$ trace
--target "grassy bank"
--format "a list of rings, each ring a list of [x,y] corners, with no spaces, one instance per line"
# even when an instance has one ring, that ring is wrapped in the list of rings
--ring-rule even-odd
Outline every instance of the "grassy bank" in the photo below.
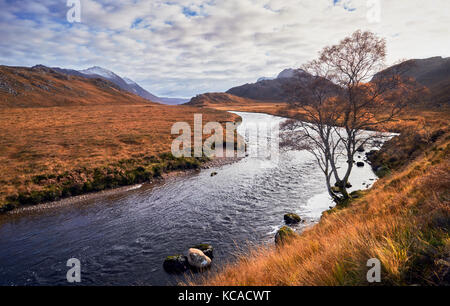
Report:
[[[193,126],[194,114],[202,113],[204,122],[215,121],[222,123],[238,120],[238,116],[222,111],[183,106],[146,105],[106,105],[18,108],[6,108],[0,109],[0,190],[0,212],[8,211],[22,205],[33,205],[91,192],[144,182],[160,176],[162,172],[197,168],[205,160],[201,158],[174,158],[170,153],[172,140],[179,135],[171,135],[171,127],[176,122],[186,122]]]
[[[205,278],[199,283],[205,285],[368,285],[366,278],[368,258],[378,258],[382,264],[382,285],[436,285],[449,284],[450,272],[450,239],[449,235],[450,215],[450,196],[449,192],[450,180],[450,137],[448,131],[444,130],[440,124],[427,122],[430,129],[426,134],[414,133],[403,135],[389,142],[374,158],[375,162],[390,170],[383,173],[383,178],[376,182],[372,188],[351,201],[345,208],[335,208],[324,213],[319,223],[301,234],[294,237],[282,246],[263,246],[255,248],[239,256],[236,262],[226,266],[220,273]],[[441,121],[442,117],[436,117],[436,121]],[[395,160],[391,159],[395,150]]]
[[[31,177],[32,183],[35,187],[30,191],[19,192],[15,194],[7,196],[0,208],[0,212],[5,212],[24,205],[34,205],[46,202],[50,202],[73,196],[125,186],[147,182],[161,177],[162,173],[180,170],[198,169],[202,163],[208,160],[206,157],[198,158],[176,158],[170,153],[164,153],[157,156],[142,156],[141,158],[125,159],[119,161],[103,167],[90,168],[80,168],[58,174],[43,174]]]

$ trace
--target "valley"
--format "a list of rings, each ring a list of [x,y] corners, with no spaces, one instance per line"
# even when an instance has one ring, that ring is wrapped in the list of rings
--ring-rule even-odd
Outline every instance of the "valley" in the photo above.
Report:
[[[445,99],[446,80],[430,86],[418,102],[410,105],[381,131],[400,133],[376,152],[369,149],[356,160],[372,166],[354,169],[352,191],[359,195],[344,206],[335,207],[326,192],[313,159],[301,152],[285,152],[277,165],[252,156],[226,163],[209,161],[205,158],[175,158],[168,152],[175,136],[169,133],[174,122],[186,122],[193,126],[194,114],[202,113],[204,121],[231,122],[242,121],[241,130],[251,122],[268,122],[291,118],[303,120],[305,113],[288,102],[252,99],[227,93],[207,93],[198,95],[185,105],[173,106],[156,103],[135,95],[107,80],[67,74],[40,66],[32,68],[2,67],[0,178],[3,187],[0,192],[2,244],[8,246],[0,255],[12,267],[20,267],[16,259],[33,267],[29,272],[5,268],[0,271],[5,284],[63,284],[65,280],[55,278],[69,252],[77,252],[88,266],[86,284],[125,285],[172,285],[180,283],[191,285],[313,285],[364,284],[363,259],[368,256],[383,257],[385,284],[442,284],[448,275],[441,263],[446,261],[448,240],[445,230],[435,223],[448,218],[447,196],[449,107]],[[178,276],[169,275],[161,268],[164,256],[181,253],[192,245],[205,242],[214,244],[216,255],[210,273]],[[78,242],[76,247],[67,247],[65,238],[57,239],[46,249],[58,260],[49,268],[43,268],[33,260],[32,246],[47,237],[58,237],[64,226],[65,235]],[[283,224],[282,217],[285,212],[296,212],[304,222],[293,227],[299,234],[282,246],[273,247],[273,236]],[[415,264],[424,252],[436,260],[432,263]],[[22,255],[16,258],[7,252],[22,248],[23,238],[30,248],[22,249]],[[348,267],[332,266],[342,256],[350,257]],[[39,239],[27,238],[28,233],[39,228]],[[165,173],[195,170],[179,177]],[[42,209],[14,210],[43,204]],[[52,205],[53,201],[68,199],[65,205]],[[97,224],[80,231],[78,224]],[[404,236],[409,229],[417,234]],[[94,197],[74,197],[94,193]],[[117,192],[99,193],[114,188]],[[326,273],[317,267],[328,267]],[[122,239],[115,241],[119,231]],[[257,83],[272,82],[266,79]],[[182,219],[184,224],[173,222]],[[156,241],[159,247],[151,247]]]

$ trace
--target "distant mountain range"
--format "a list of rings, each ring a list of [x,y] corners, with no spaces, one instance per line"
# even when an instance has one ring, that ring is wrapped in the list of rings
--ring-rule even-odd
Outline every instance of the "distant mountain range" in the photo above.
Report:
[[[430,88],[430,94],[424,98],[422,102],[431,104],[437,106],[444,104],[449,104],[450,90],[450,58],[435,57],[424,59],[412,59],[390,67],[376,74],[374,79],[389,75],[393,72],[401,72],[402,77],[414,78],[418,84]],[[275,78],[261,77],[256,83],[246,84],[229,89],[226,93],[244,98],[267,102],[283,102],[288,100],[285,88],[289,83],[293,81],[297,82],[303,78],[306,82],[311,77],[308,73],[301,69],[285,69]]]
[[[89,78],[101,78],[109,81],[115,84],[122,89],[129,92],[137,95],[141,97],[150,101],[155,102],[166,104],[181,104],[190,100],[187,99],[159,97],[149,92],[143,88],[134,81],[128,78],[123,78],[119,76],[113,72],[104,68],[97,66],[95,66],[90,68],[82,70],[77,70],[65,69],[54,67],[52,69],[58,72],[70,75],[81,76]]]
[[[144,100],[166,104],[182,104],[189,101],[184,99],[158,97],[149,92],[129,78],[123,78],[111,71],[97,66],[82,70],[51,68],[41,65],[37,65],[31,68],[0,66],[0,106],[48,106],[90,104],[95,95],[105,94],[102,98],[98,97],[98,104],[107,103],[117,103],[112,100],[115,94],[119,95],[119,103],[123,103],[127,93],[141,97],[146,100],[133,98],[131,103],[140,103]],[[215,93],[209,95],[205,94],[192,98],[189,104],[194,105],[205,105],[209,103],[244,103],[249,100],[268,102],[284,102],[288,100],[285,88],[292,82],[306,82],[313,77],[302,69],[285,69],[275,78],[260,78],[256,83],[246,84],[229,89],[225,94]],[[434,57],[425,59],[412,59],[390,67],[376,74],[374,79],[389,75],[394,71],[400,71],[404,77],[414,78],[420,86],[425,86],[429,88],[430,94],[422,96],[421,102],[426,104],[437,106],[450,104],[450,58]],[[52,97],[47,101],[37,100],[45,96]]]

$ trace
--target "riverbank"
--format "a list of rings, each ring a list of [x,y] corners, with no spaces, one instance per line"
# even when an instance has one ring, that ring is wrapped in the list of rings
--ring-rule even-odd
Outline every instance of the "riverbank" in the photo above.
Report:
[[[438,125],[431,123],[430,138],[424,141],[415,134],[407,133],[388,142],[376,156],[375,160],[377,164],[389,167],[371,189],[361,194],[344,208],[334,208],[324,213],[319,223],[293,238],[282,246],[260,246],[247,251],[238,257],[237,261],[226,266],[218,273],[188,284],[197,285],[235,286],[233,285],[286,286],[311,285],[316,286],[331,285],[369,285],[366,276],[368,270],[367,261],[372,258],[381,260],[381,285],[450,285],[450,239],[449,235],[450,213],[449,191],[450,181],[450,134]],[[445,120],[449,118],[436,118],[436,121]]]
[[[3,212],[0,216],[6,216],[4,217],[25,215],[29,213],[42,211],[50,209],[54,209],[81,202],[82,201],[93,200],[104,197],[125,193],[131,190],[135,190],[143,187],[150,188],[164,184],[173,179],[188,176],[197,173],[202,170],[211,169],[215,169],[237,162],[243,158],[236,157],[219,157],[206,160],[200,163],[198,167],[181,170],[175,170],[168,172],[163,172],[160,176],[154,177],[145,182],[138,184],[119,187],[97,191],[69,197],[49,202],[41,203],[37,205],[30,205],[20,206],[14,209]]]
[[[13,210],[18,207],[40,204],[89,193],[147,182],[158,178],[162,173],[180,170],[198,169],[206,159],[177,159],[168,154],[172,141],[177,135],[171,135],[171,127],[176,122],[186,122],[192,126],[195,114],[201,113],[205,122],[213,121],[223,123],[240,120],[236,115],[223,111],[184,106],[171,106],[152,104],[143,105],[106,105],[22,108],[8,108],[0,109],[1,126],[0,173],[0,213]]]
[[[204,169],[216,168],[234,163],[242,159],[238,157],[188,158],[175,158],[169,153],[159,155],[160,159],[158,163],[148,163],[144,161],[134,161],[131,163],[139,165],[135,169],[124,172],[116,169],[103,169],[105,173],[96,175],[94,182],[84,182],[81,188],[76,189],[73,185],[65,184],[59,189],[53,185],[44,188],[44,191],[8,197],[8,201],[0,208],[0,214],[7,215],[16,215],[33,211],[37,211],[69,205],[77,202],[125,192],[133,189],[140,188],[143,184],[148,185],[162,184],[167,180],[176,177],[186,176]],[[49,178],[44,176],[41,181],[53,179],[53,175]],[[98,169],[94,169],[95,172],[100,173]],[[58,180],[64,180],[63,176]],[[156,158],[151,161],[156,162]],[[82,173],[86,174],[87,170]]]

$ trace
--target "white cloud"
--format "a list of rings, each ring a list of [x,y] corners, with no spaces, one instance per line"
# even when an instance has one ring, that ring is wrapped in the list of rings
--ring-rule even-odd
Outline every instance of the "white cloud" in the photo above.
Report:
[[[371,30],[386,38],[388,45],[388,61],[392,63],[401,58],[420,58],[440,55],[449,56],[449,24],[447,16],[450,6],[447,0],[418,1],[412,0],[381,1],[381,23],[370,24],[367,19],[367,0],[341,1],[334,5],[332,0],[216,0],[141,1],[133,0],[118,1],[106,0],[100,1],[82,0],[82,24],[69,25],[65,19],[67,8],[63,0],[23,1],[18,5],[10,1],[0,0],[0,63],[10,65],[32,65],[40,63],[52,66],[75,68],[85,68],[91,65],[99,65],[134,79],[150,91],[158,95],[190,96],[207,91],[222,91],[239,84],[254,81],[261,76],[275,75],[284,68],[298,66],[313,58],[322,47],[333,44],[358,29]]]

